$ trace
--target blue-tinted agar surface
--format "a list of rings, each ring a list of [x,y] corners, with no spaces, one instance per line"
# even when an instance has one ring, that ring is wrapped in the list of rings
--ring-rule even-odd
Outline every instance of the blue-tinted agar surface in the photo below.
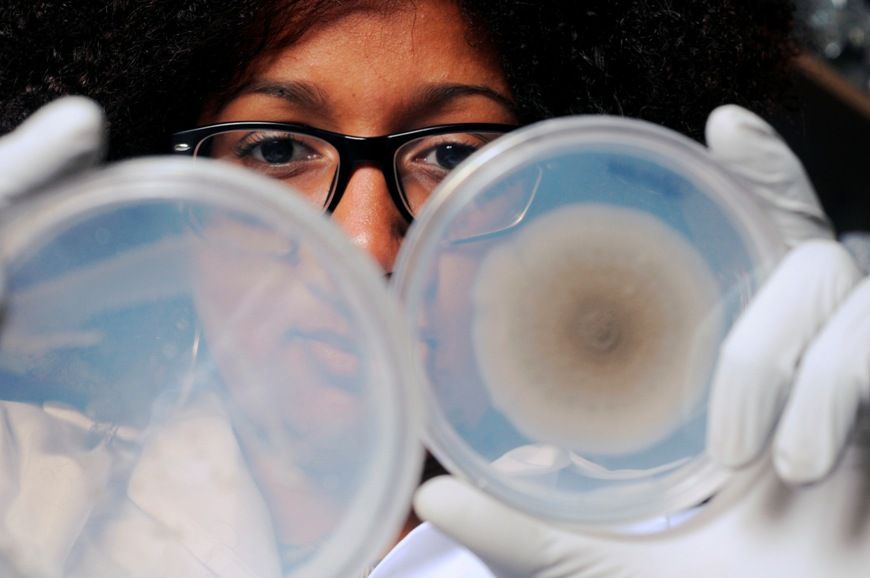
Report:
[[[741,227],[722,205],[679,167],[657,155],[636,148],[583,146],[576,149],[561,149],[559,154],[520,165],[481,190],[446,226],[445,238],[455,237],[450,227],[466,227],[466,212],[482,210],[499,199],[505,188],[539,171],[543,175],[533,201],[522,222],[510,230],[472,242],[445,244],[437,259],[442,265],[462,255],[467,262],[481,264],[488,252],[543,215],[577,203],[603,204],[639,210],[653,216],[684,237],[706,263],[719,287],[723,322],[722,337],[745,305],[746,300],[758,282],[754,255],[743,239]],[[449,374],[449,380],[461,379],[461,384],[447,383],[437,370],[442,352],[437,344],[448,342],[455,337],[445,332],[432,338],[428,368],[444,416],[463,441],[485,461],[492,462],[511,449],[538,443],[519,432],[506,417],[490,405],[485,411],[469,413],[464,405],[467,400],[488,396],[477,367],[469,367],[464,375]],[[703,453],[705,445],[707,396],[705,392],[692,412],[672,434],[654,445],[629,454],[587,455],[582,457],[609,470],[648,470],[669,464],[677,465]],[[602,480],[576,469],[568,468],[561,473],[554,489],[567,491],[566,496],[620,483],[612,480]],[[440,266],[435,264],[429,286],[435,296],[445,280],[437,278]],[[461,330],[470,335],[472,314]],[[668,470],[648,476],[667,475]],[[466,392],[464,396],[455,394],[457,390]],[[698,385],[707,391],[708,383]]]

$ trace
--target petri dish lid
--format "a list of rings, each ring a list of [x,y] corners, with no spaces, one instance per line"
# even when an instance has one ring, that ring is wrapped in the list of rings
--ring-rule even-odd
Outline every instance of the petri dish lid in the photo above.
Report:
[[[208,160],[158,158],[120,163],[15,205],[0,229],[6,285],[5,308],[0,334],[0,406],[9,443],[14,442],[22,463],[4,473],[22,488],[11,496],[0,542],[0,568],[9,575],[118,576],[346,576],[358,574],[377,559],[404,522],[421,467],[417,395],[403,385],[412,380],[408,338],[382,274],[329,220],[274,181]]]
[[[446,467],[511,505],[548,521],[575,526],[608,526],[624,529],[693,507],[712,495],[728,478],[706,455],[706,419],[711,375],[722,339],[784,249],[776,233],[746,192],[696,142],[656,125],[624,118],[591,116],[553,119],[523,128],[487,145],[450,174],[413,225],[399,256],[393,279],[421,353],[427,412],[427,444]]]

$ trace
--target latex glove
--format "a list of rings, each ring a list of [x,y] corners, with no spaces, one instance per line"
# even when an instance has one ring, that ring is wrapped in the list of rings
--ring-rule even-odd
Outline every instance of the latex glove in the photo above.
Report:
[[[445,476],[427,482],[418,492],[414,501],[418,514],[432,522],[453,539],[471,549],[498,578],[728,578],[771,577],[810,578],[831,577],[866,578],[870,562],[870,512],[855,505],[868,503],[867,477],[870,460],[856,451],[822,484],[800,488],[783,485],[765,459],[740,472],[726,488],[692,518],[677,527],[657,534],[622,536],[559,529],[518,512],[464,482]]]
[[[70,412],[51,413],[29,405],[4,402],[0,407],[0,527],[0,573],[6,575],[60,576],[63,561],[89,512],[94,493],[102,488],[107,474],[107,460],[98,448],[90,447],[87,428],[68,418]],[[102,156],[104,137],[103,113],[95,103],[82,97],[71,97],[54,102],[42,108],[14,131],[0,140],[0,210],[37,188],[91,166]]]
[[[843,248],[833,241],[826,219],[798,160],[767,124],[748,111],[731,106],[716,110],[708,123],[708,142],[712,153],[750,187],[793,249],[767,283],[726,340],[714,383],[709,436],[712,456],[729,465],[743,465],[759,454],[774,428],[781,409],[789,401],[774,443],[773,462],[787,480],[815,480],[832,469],[870,384],[870,287]],[[726,489],[695,517],[673,530],[654,535],[631,537],[586,533],[549,526],[513,510],[458,480],[442,478],[431,481],[419,491],[414,502],[419,515],[477,554],[498,576],[535,578],[626,577],[866,576],[870,563],[870,501],[867,490],[870,472],[866,459],[859,455],[867,441],[829,479],[809,489],[785,486],[766,457],[738,473]]]
[[[13,132],[0,139],[0,207],[30,191],[51,181],[85,169],[96,163],[103,155],[105,132],[103,112],[95,102],[82,97],[67,97],[48,104],[32,115]]]
[[[773,443],[773,460],[780,477],[793,483],[818,480],[832,469],[850,432],[860,403],[870,396],[870,282],[860,283],[862,274],[844,247],[832,240],[814,192],[798,160],[768,124],[750,112],[732,105],[715,110],[708,121],[707,138],[711,151],[754,191],[793,248],[753,300],[724,342],[713,384],[708,442],[712,457],[727,466],[740,467],[761,454],[782,414]]]
[[[0,139],[0,210],[34,190],[53,181],[86,169],[101,159],[104,153],[105,133],[104,113],[96,103],[83,97],[67,97],[49,103],[32,115],[14,131]],[[3,294],[4,278],[0,270],[0,298]]]

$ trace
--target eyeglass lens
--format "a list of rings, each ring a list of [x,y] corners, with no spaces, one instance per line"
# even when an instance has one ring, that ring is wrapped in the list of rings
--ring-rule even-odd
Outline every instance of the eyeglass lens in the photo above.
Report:
[[[233,163],[255,171],[265,176],[285,182],[314,204],[323,207],[328,201],[340,161],[338,151],[327,141],[306,134],[269,130],[232,130],[212,135],[201,141],[196,147],[195,156],[204,156]]]
[[[436,186],[455,168],[463,161],[480,148],[501,135],[500,133],[449,133],[422,137],[408,142],[398,149],[395,156],[395,169],[401,191],[411,213],[416,215],[431,195]]]
[[[338,150],[327,141],[304,133],[265,129],[261,130],[230,130],[212,135],[200,141],[195,150],[195,156],[204,156],[234,163],[287,183],[315,205],[325,207],[332,195],[341,161]],[[393,168],[398,187],[411,214],[417,214],[434,189],[448,173],[479,148],[498,137],[502,133],[482,132],[457,132],[423,136],[406,142],[396,150]],[[394,178],[389,173],[384,178]]]

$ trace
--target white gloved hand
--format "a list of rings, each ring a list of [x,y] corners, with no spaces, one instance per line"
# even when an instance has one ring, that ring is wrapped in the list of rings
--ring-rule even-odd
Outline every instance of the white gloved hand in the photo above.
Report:
[[[658,534],[632,537],[577,532],[550,526],[511,509],[466,484],[451,478],[434,479],[420,489],[414,502],[419,515],[477,554],[497,576],[505,578],[664,577],[830,576],[865,577],[870,567],[870,461],[866,456],[868,440],[850,447],[848,456],[827,480],[811,487],[792,487],[780,481],[815,481],[831,471],[842,451],[862,401],[870,397],[870,282],[863,280],[847,252],[835,242],[807,177],[795,156],[766,123],[743,108],[728,106],[716,110],[709,119],[707,137],[711,152],[751,188],[792,249],[759,293],[726,340],[714,380],[709,433],[710,454],[725,465],[744,466],[762,453],[784,409],[771,452],[737,473],[727,488],[697,515],[676,528]]]
[[[105,130],[103,113],[97,104],[83,97],[67,97],[48,104],[32,115],[13,132],[0,139],[0,207],[49,182],[88,168],[102,158],[105,139]]]
[[[775,475],[766,458],[737,473],[729,485],[696,515],[675,528],[654,534],[622,536],[559,529],[512,509],[470,485],[448,476],[432,479],[418,491],[415,501],[417,513],[477,555],[498,578],[740,578],[763,577],[818,578],[822,577],[865,578],[870,567],[870,515],[867,511],[868,456],[854,447],[842,465],[822,484],[798,488],[787,486]]]
[[[105,142],[105,122],[103,112],[97,104],[85,97],[67,97],[49,103],[32,115],[14,131],[0,139],[0,211],[32,191],[53,181],[82,171],[92,166],[103,157]],[[0,269],[0,297],[2,297],[5,277]]]
[[[89,447],[88,430],[63,417],[73,412],[52,413],[26,404],[3,402],[0,406],[0,462],[2,469],[0,480],[0,571],[3,575],[60,576],[63,562],[89,511],[94,497],[103,489],[108,470],[107,458],[97,449]],[[105,130],[102,110],[92,101],[79,97],[71,97],[56,101],[42,108],[10,134],[0,139],[0,210],[52,181],[88,168],[102,157]]]
[[[711,456],[724,465],[742,467],[761,453],[782,414],[772,447],[775,469],[784,480],[794,483],[816,481],[831,471],[851,429],[861,402],[870,396],[870,286],[845,248],[831,239],[822,210],[798,160],[767,123],[749,112],[733,105],[715,110],[708,121],[707,138],[711,151],[754,191],[793,248],[750,304],[723,344],[713,388],[708,439]]]

